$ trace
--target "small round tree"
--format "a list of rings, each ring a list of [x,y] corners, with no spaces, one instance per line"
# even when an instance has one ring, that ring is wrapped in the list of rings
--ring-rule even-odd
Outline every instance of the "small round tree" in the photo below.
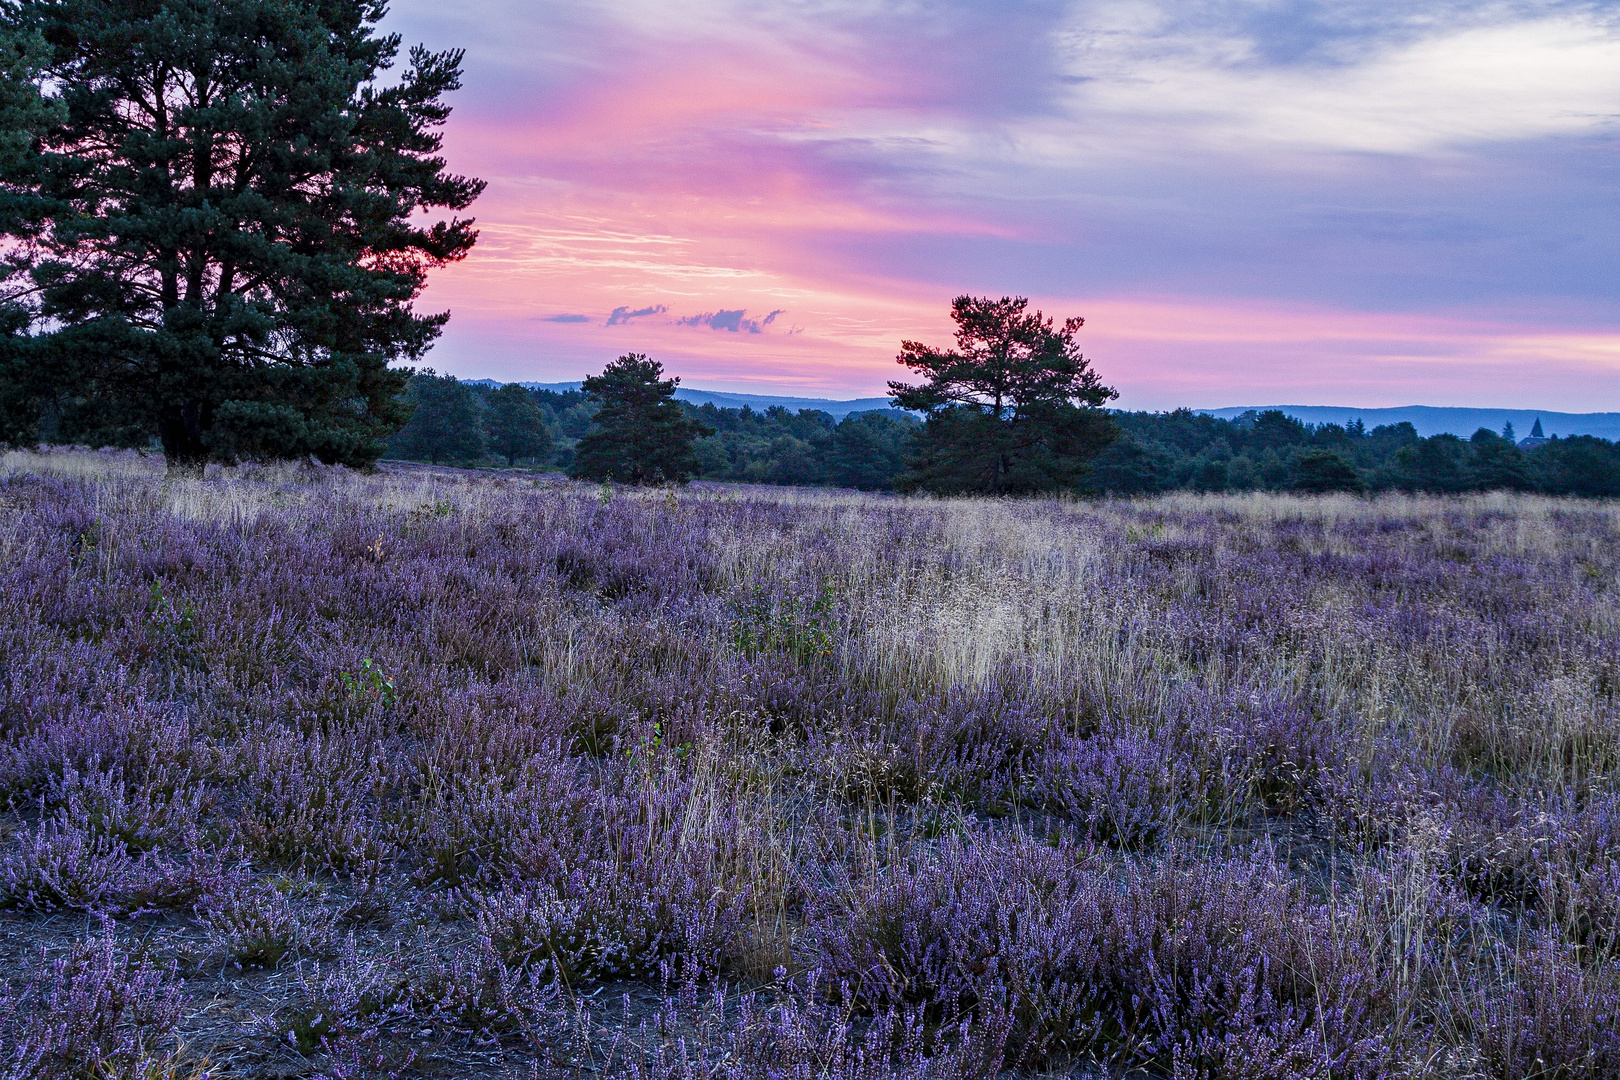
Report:
[[[546,423],[546,417],[530,392],[519,384],[507,384],[491,392],[486,413],[486,426],[490,452],[505,458],[509,467],[515,465],[518,459],[540,459],[550,455],[554,442]]]
[[[430,461],[435,465],[446,462],[472,462],[482,457],[486,449],[486,442],[476,399],[472,391],[451,375],[438,376],[430,370],[412,377],[406,396],[411,418],[395,435],[390,443],[393,452],[409,459]]]
[[[1290,467],[1292,488],[1298,492],[1321,493],[1343,491],[1360,491],[1364,486],[1361,478],[1353,464],[1340,454],[1324,448],[1310,448],[1295,456]]]

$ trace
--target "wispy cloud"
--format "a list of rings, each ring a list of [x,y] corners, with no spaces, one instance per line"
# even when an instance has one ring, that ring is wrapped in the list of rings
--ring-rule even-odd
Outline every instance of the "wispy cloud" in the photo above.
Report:
[[[541,317],[538,321],[554,323],[569,324],[586,323],[590,321],[590,317],[583,314],[557,314]]]
[[[1165,27],[1165,33],[1130,32],[1128,19],[1140,18],[1141,4],[1104,6],[1100,16],[1113,22],[1111,33],[1083,20],[1064,33],[1071,69],[1091,77],[1061,101],[1068,115],[1105,126],[1132,118],[1160,131],[1173,127],[1206,148],[1328,150],[1409,155],[1439,150],[1600,132],[1620,119],[1620,26],[1589,11],[1515,16],[1502,8],[1416,26],[1389,27],[1386,34],[1340,38],[1324,33],[1317,49],[1283,61],[1267,53],[1265,37],[1240,21],[1220,26]]]
[[[632,310],[627,306],[620,306],[613,309],[604,325],[611,327],[628,323],[633,320],[667,313],[666,305],[659,304]]]

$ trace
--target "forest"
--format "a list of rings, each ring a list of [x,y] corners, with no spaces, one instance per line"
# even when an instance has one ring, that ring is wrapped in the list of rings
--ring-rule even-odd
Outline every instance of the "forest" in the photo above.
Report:
[[[1275,410],[1227,420],[1181,409],[1165,413],[1110,411],[1118,436],[1094,458],[1079,490],[1081,494],[1127,496],[1178,490],[1221,492],[1403,491],[1441,493],[1505,490],[1597,497],[1620,495],[1620,446],[1593,436],[1555,437],[1524,448],[1511,427],[1499,432],[1481,429],[1468,438],[1444,434],[1423,438],[1407,423],[1367,428],[1358,423],[1306,425]],[[713,432],[695,441],[701,480],[885,490],[901,487],[913,440],[923,424],[899,409],[851,414],[839,420],[821,410],[733,409],[681,404],[691,417]],[[585,394],[461,383],[449,376],[417,376],[406,393],[417,408],[413,418],[389,444],[389,457],[442,464],[522,466],[544,470],[568,470],[576,443],[589,430],[595,409]],[[539,452],[508,456],[512,441],[497,394],[517,391],[533,404],[522,422],[537,428]]]

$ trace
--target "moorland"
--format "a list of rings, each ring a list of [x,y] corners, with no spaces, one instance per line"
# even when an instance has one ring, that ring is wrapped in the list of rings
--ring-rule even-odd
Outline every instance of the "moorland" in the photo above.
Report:
[[[650,489],[388,464],[371,474],[307,465],[247,466],[168,478],[159,460],[128,452],[8,453],[0,467],[0,785],[8,799],[0,851],[0,1042],[9,1076],[272,1076],[981,1077],[1001,1072],[1194,1077],[1596,1077],[1620,1073],[1620,506],[1532,495],[1171,494],[1128,501],[937,499],[722,484]]]

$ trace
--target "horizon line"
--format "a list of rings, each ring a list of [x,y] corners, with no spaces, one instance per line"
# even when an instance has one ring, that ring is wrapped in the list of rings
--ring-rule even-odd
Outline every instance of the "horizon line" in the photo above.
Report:
[[[1121,407],[1114,410],[1125,412],[1173,412],[1183,408],[1195,412],[1213,413],[1235,410],[1308,409],[1328,409],[1342,411],[1383,412],[1407,409],[1441,409],[1480,412],[1517,413],[1583,417],[1604,416],[1620,416],[1620,409],[1584,412],[1517,406],[1441,405],[1421,403],[1381,406],[1328,404],[1293,403],[1244,404],[1215,406],[1182,405],[1163,409]],[[844,404],[885,399],[892,395],[879,393],[840,398],[825,396],[826,392],[785,393],[772,385],[768,391],[723,389],[680,382],[678,389],[697,392],[732,396],[827,402],[831,404]],[[458,376],[459,381],[500,385],[512,383],[536,386],[563,386],[582,383],[585,377],[554,380],[532,379],[503,380],[489,377],[465,378]]]

